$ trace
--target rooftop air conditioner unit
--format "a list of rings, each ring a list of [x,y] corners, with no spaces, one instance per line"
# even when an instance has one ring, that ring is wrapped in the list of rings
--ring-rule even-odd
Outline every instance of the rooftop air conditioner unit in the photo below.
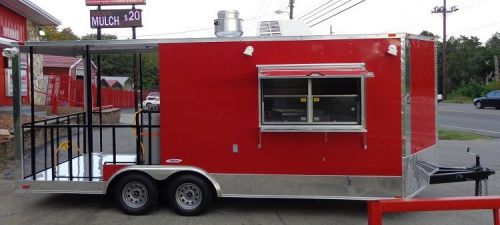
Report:
[[[258,32],[258,36],[305,36],[312,35],[310,31],[309,26],[302,21],[298,20],[281,20],[277,21],[261,21]]]

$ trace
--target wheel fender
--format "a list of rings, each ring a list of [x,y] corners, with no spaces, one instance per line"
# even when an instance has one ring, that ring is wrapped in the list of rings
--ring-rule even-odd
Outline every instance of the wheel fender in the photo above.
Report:
[[[192,166],[172,166],[150,165],[133,165],[135,166],[130,166],[123,168],[119,170],[114,174],[113,174],[107,182],[106,187],[104,191],[107,192],[109,185],[113,183],[119,177],[124,174],[132,172],[136,172],[143,173],[148,175],[152,178],[159,181],[167,179],[170,176],[179,172],[190,172],[201,175],[207,179],[213,186],[215,190],[218,197],[222,196],[221,188],[219,184],[209,173],[205,171],[200,168]]]

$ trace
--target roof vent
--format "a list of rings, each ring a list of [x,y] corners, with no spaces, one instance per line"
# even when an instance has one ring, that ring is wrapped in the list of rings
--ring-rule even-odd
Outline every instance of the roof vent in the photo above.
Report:
[[[239,12],[235,10],[223,10],[218,12],[218,19],[214,20],[215,30],[215,35],[218,37],[239,37],[243,35],[243,33],[241,23],[242,19],[239,18]]]

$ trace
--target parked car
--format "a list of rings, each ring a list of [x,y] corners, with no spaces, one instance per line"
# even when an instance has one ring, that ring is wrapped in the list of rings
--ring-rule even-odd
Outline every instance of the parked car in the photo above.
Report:
[[[147,96],[145,101],[143,101],[143,106],[148,109],[152,109],[154,107],[159,107],[160,103],[160,97],[158,96]]]
[[[500,109],[500,90],[496,90],[489,92],[484,96],[476,98],[473,101],[474,106],[479,109],[486,107],[495,107],[496,109]]]

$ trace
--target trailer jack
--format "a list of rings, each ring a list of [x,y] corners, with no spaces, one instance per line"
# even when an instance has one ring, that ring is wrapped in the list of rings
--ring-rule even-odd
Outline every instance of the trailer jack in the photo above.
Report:
[[[475,153],[471,153],[469,148],[467,148],[467,153],[471,155],[475,156],[476,161],[474,166],[470,167],[439,167],[438,171],[431,175],[430,180],[430,184],[436,184],[449,183],[460,182],[475,181],[475,196],[487,195],[487,181],[489,176],[495,174],[495,171],[488,168],[482,166],[480,162],[480,158],[479,154]]]

